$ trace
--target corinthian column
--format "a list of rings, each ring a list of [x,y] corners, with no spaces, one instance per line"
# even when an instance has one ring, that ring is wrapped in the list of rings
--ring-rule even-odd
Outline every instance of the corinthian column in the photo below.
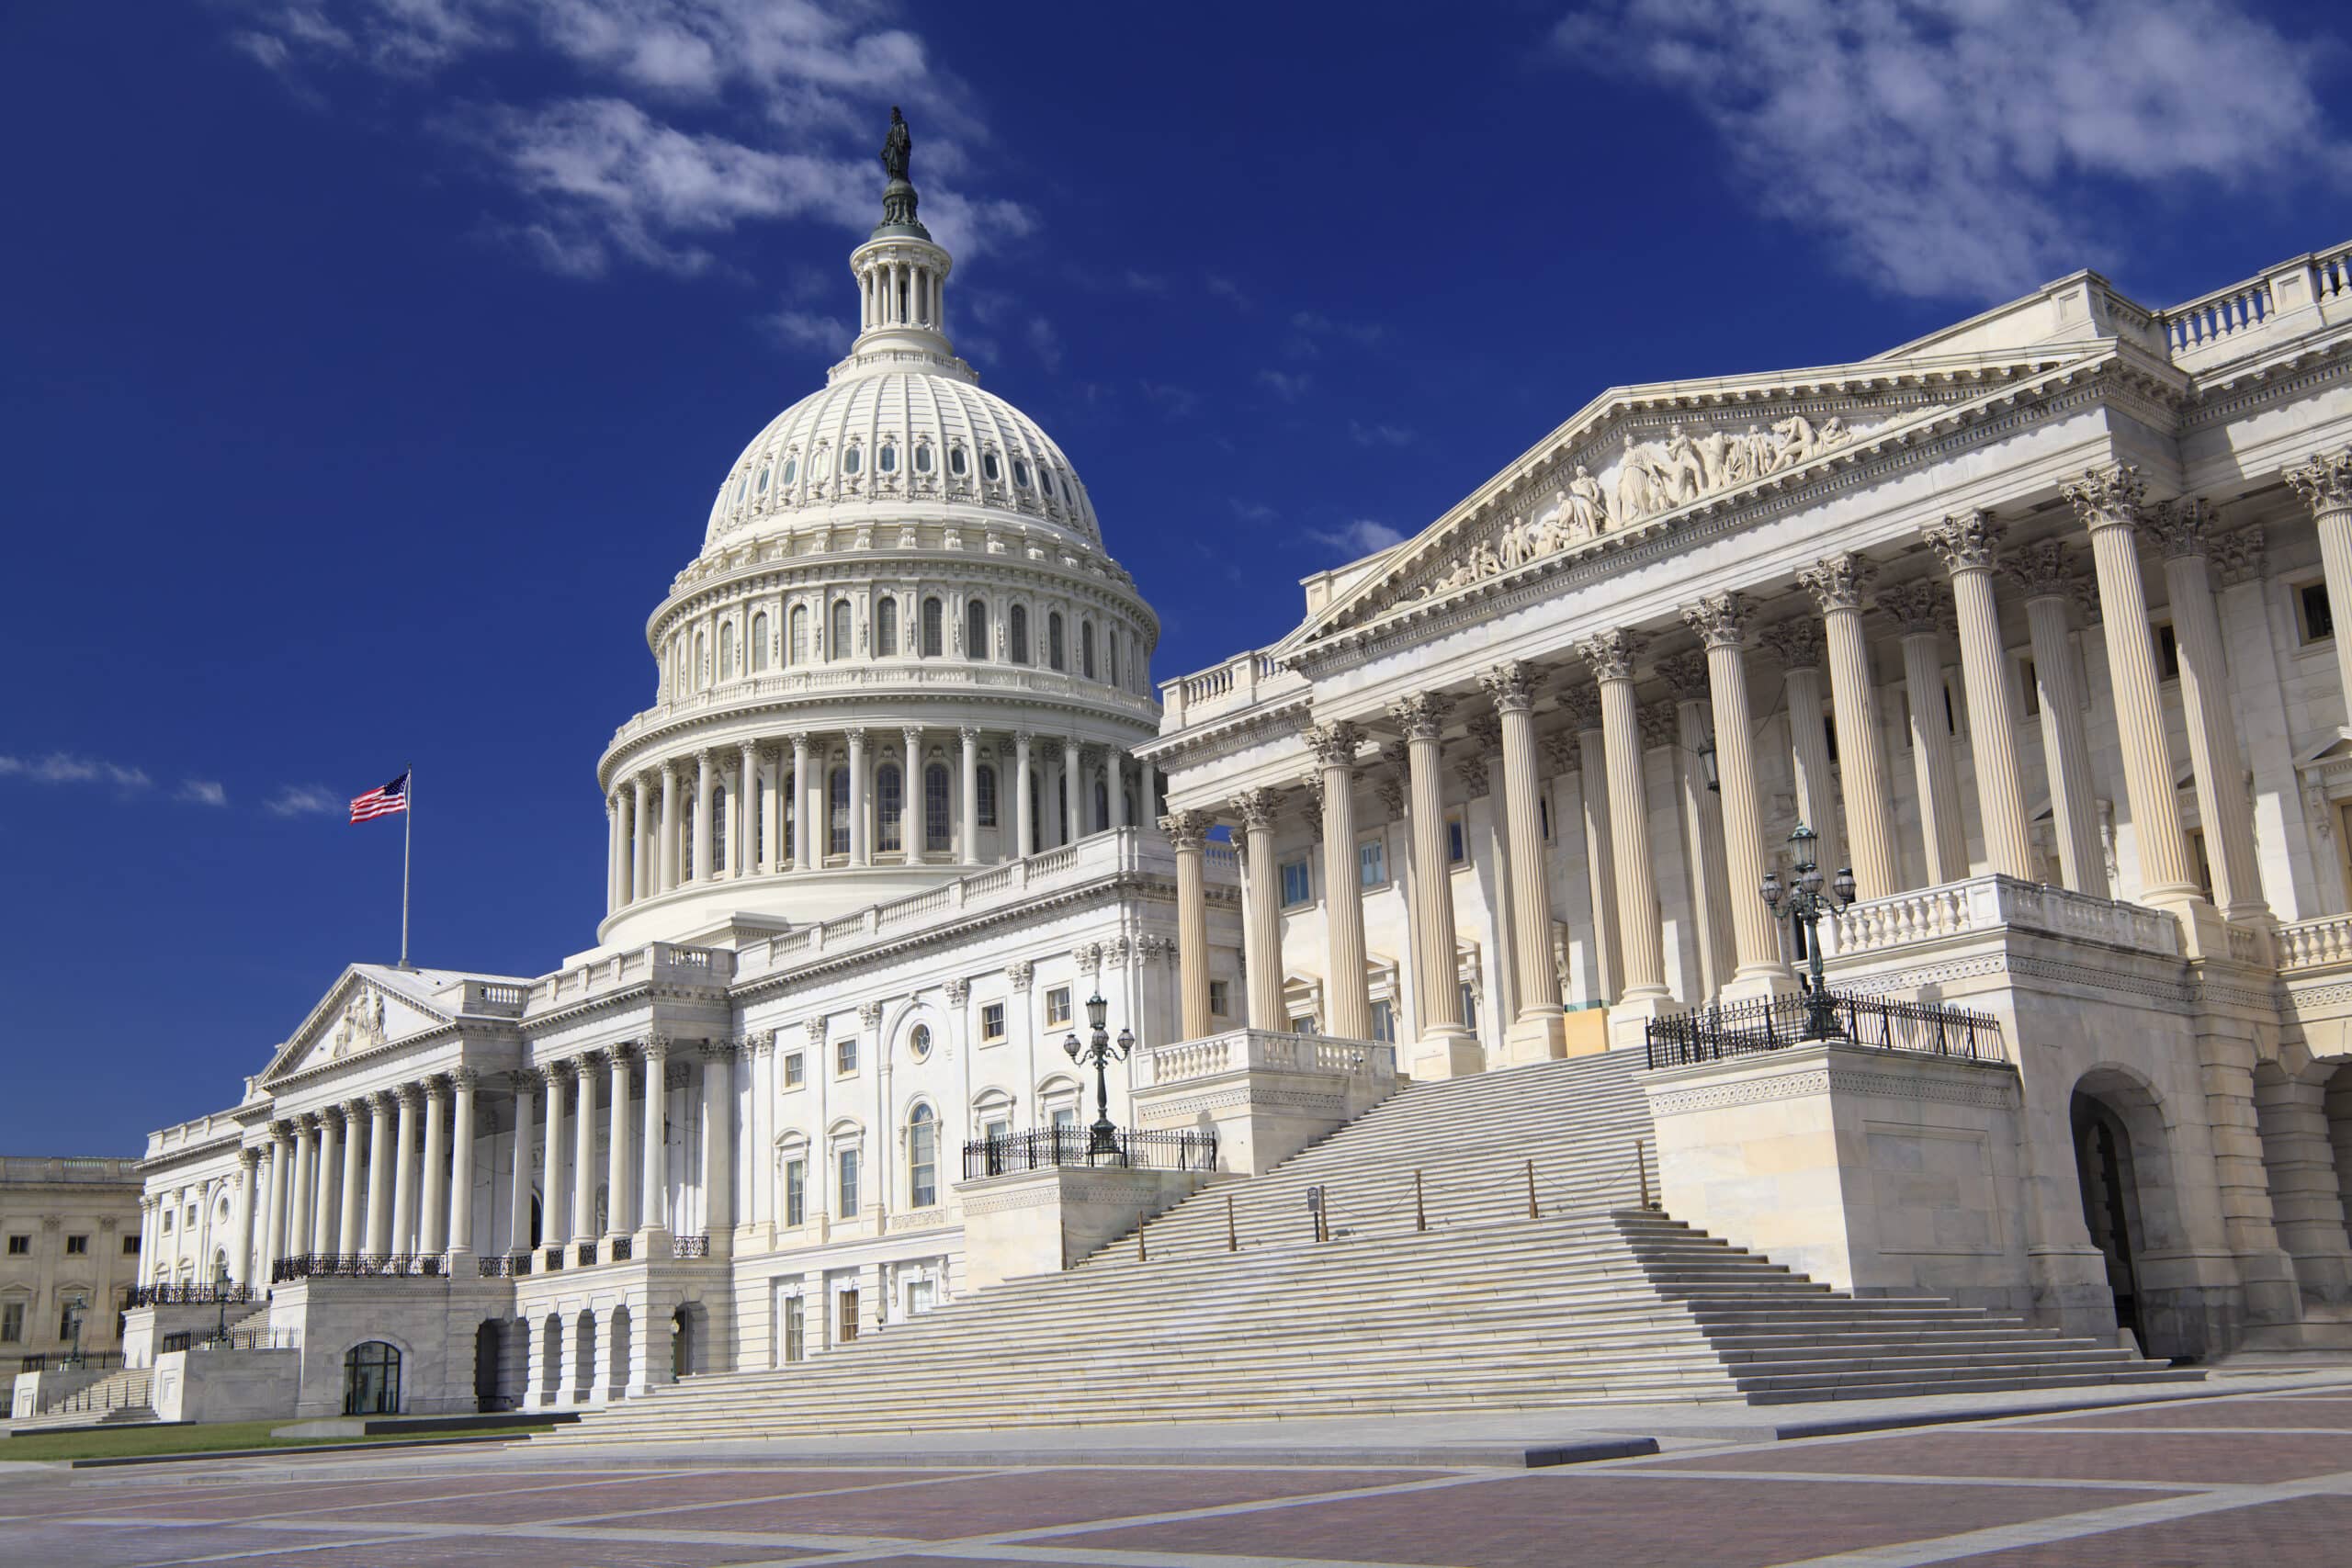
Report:
[[[2267,924],[2272,915],[2261,890],[2244,759],[2232,710],[2218,615],[2209,573],[2208,545],[2214,523],[2211,507],[2193,499],[2158,507],[2150,521],[2163,557],[2181,672],[2181,692],[2199,817],[2205,835],[2216,903],[2230,920]]]
[[[1764,874],[1762,807],[1757,784],[1751,741],[1752,726],[1742,644],[1748,608],[1737,593],[1711,595],[1683,612],[1685,622],[1703,641],[1711,693],[1736,969],[1726,993],[1737,996],[1769,994],[1793,989],[1771,909],[1757,895]],[[1821,735],[1817,714],[1813,731],[1817,743]]]
[[[633,1188],[630,1166],[628,1117],[632,1052],[627,1045],[615,1045],[608,1054],[608,1073],[606,1179],[607,1213],[605,1233],[609,1239],[626,1235],[632,1230]]]
[[[249,1145],[238,1149],[238,1169],[230,1258],[232,1281],[249,1286],[255,1282],[253,1260],[253,1235],[257,1196],[258,1149]]]
[[[1949,516],[1924,536],[1951,575],[1957,620],[1980,814],[1988,864],[1995,874],[2024,879],[2032,877],[2032,862],[2015,739],[2017,715],[2009,686],[1993,587],[2002,526],[1988,511],[1978,510]]]
[[[344,1141],[336,1251],[351,1255],[362,1251],[366,1244],[361,1226],[361,1203],[363,1179],[362,1150],[362,1101],[354,1101],[339,1109],[344,1124]]]
[[[1357,855],[1353,799],[1355,754],[1363,738],[1359,728],[1340,721],[1315,725],[1305,735],[1317,762],[1321,784],[1327,943],[1326,1029],[1330,1034],[1348,1039],[1371,1039],[1372,1024],[1366,974],[1362,885]]]
[[[587,1053],[573,1060],[578,1095],[573,1108],[572,1206],[570,1227],[574,1240],[594,1245],[600,1237],[594,1209],[596,1183],[595,1136],[595,1054]]]
[[[657,1239],[666,1235],[668,1228],[664,1223],[666,1090],[668,1041],[657,1036],[648,1040],[643,1052],[645,1086],[639,1145],[640,1182],[638,1209],[638,1230],[641,1235]],[[652,1257],[650,1248],[642,1256]]]
[[[978,728],[967,726],[960,728],[960,810],[958,816],[960,859],[967,867],[980,864],[978,829],[978,747],[980,732]]]
[[[1561,767],[1568,766],[1567,749],[1574,748],[1574,764],[1579,775],[1579,799],[1589,895],[1596,932],[1595,945],[1597,997],[1604,1004],[1616,998],[1622,980],[1623,967],[1601,703],[1597,687],[1580,679],[1560,689],[1562,705],[1572,733],[1555,739],[1562,750]]]
[[[1710,736],[1711,681],[1704,655],[1683,652],[1658,660],[1657,670],[1675,695],[1674,729],[1668,742],[1675,750],[1674,773],[1679,794],[1684,836],[1689,851],[1690,888],[1701,975],[1699,999],[1726,994],[1733,976],[1733,938],[1729,885],[1724,854],[1725,822],[1720,790],[1709,791],[1698,765],[1702,754],[1714,743]]]
[[[2165,735],[2158,674],[2135,545],[2144,488],[2135,467],[2112,466],[2087,471],[2084,479],[2063,489],[2089,529],[2141,881],[2140,902],[2179,906],[2202,902],[2189,868]]]
[[[1464,1024],[1459,990],[1459,967],[1442,792],[1441,729],[1450,704],[1439,694],[1420,694],[1394,703],[1388,711],[1405,736],[1414,877],[1410,920],[1416,961],[1419,1029],[1411,1072],[1417,1079],[1449,1077],[1477,1071],[1484,1065],[1476,1039]]]
[[[1840,770],[1843,776],[1847,838],[1860,898],[1890,896],[1900,887],[1888,815],[1889,774],[1877,718],[1874,685],[1861,617],[1860,599],[1875,570],[1857,555],[1847,553],[1826,558],[1797,576],[1800,584],[1813,593],[1823,613]]]
[[[447,1082],[437,1075],[424,1080],[424,1140],[423,1189],[419,1213],[420,1229],[419,1254],[433,1255],[447,1251],[447,1197],[449,1170],[447,1137]]]
[[[1244,823],[1245,948],[1248,984],[1247,1021],[1251,1028],[1279,1032],[1286,1029],[1282,958],[1281,906],[1276,875],[1274,842],[1275,818],[1280,805],[1280,792],[1267,787],[1245,791],[1235,800]]]
[[[712,881],[718,868],[712,863],[713,843],[712,755],[707,750],[695,754],[691,858],[692,871],[691,880],[704,882]]]
[[[1623,977],[1618,1004],[1631,1021],[1654,1015],[1672,996],[1664,981],[1662,920],[1648,829],[1641,731],[1632,667],[1645,639],[1634,632],[1617,629],[1578,642],[1576,652],[1592,668],[1600,692],[1611,835],[1611,856],[1615,874]]]
[[[1074,735],[1064,739],[1064,810],[1060,815],[1064,834],[1063,844],[1072,843],[1084,835],[1086,813],[1080,742]]]
[[[678,775],[675,761],[662,764],[661,782],[661,818],[658,829],[660,840],[660,890],[665,892],[676,886],[678,882],[677,795]]]
[[[473,1249],[473,1145],[478,1074],[474,1068],[461,1066],[452,1073],[453,1100],[447,1235],[445,1250],[454,1254],[469,1254]]]
[[[1210,1033],[1208,930],[1204,873],[1204,847],[1212,818],[1204,810],[1175,811],[1161,818],[1160,825],[1174,848],[1177,872],[1180,1018],[1183,1040],[1201,1039]]]
[[[2312,511],[2318,534],[2329,602],[2340,626],[2334,641],[2338,670],[2340,699],[2352,710],[2352,628],[2345,625],[2352,622],[2352,445],[2335,452],[2317,455],[2309,463],[2286,472],[2286,480]]]
[[[414,1251],[416,1192],[413,1158],[415,1119],[420,1095],[414,1085],[404,1085],[398,1089],[398,1113],[394,1150],[392,1235],[388,1253],[403,1254]]]
[[[731,1040],[705,1043],[702,1091],[705,1140],[700,1177],[704,1193],[706,1228],[714,1256],[724,1256],[730,1251],[735,1218],[734,1201],[735,1164],[733,1151],[735,1108],[732,1065],[738,1047]]]
[[[383,1257],[391,1251],[394,1139],[393,1125],[395,1098],[388,1092],[378,1092],[369,1098],[370,1129],[365,1238],[359,1248],[371,1256]]]
[[[567,1084],[573,1073],[569,1062],[557,1062],[546,1068],[545,1133],[541,1197],[541,1230],[543,1242],[555,1246],[569,1242],[571,1233],[568,1205],[560,1183],[565,1155],[565,1121]]]
[[[2048,539],[2022,547],[2005,565],[2025,597],[2045,766],[2064,885],[2069,889],[2102,898],[2109,896],[2105,853],[2100,840],[2083,712],[2084,695],[2069,641],[2069,604],[2077,586],[2063,540]]]
[[[649,790],[647,777],[640,772],[630,780],[632,800],[630,897],[631,902],[646,897],[654,890],[654,836],[649,825]]]
[[[1926,884],[1933,886],[1965,878],[1970,871],[1952,754],[1941,662],[1941,633],[1948,612],[1948,596],[1931,581],[1918,580],[1883,588],[1875,595],[1877,606],[1895,620],[1901,635],[1916,791],[1926,861]]]
[[[755,805],[760,788],[757,747],[747,740],[739,746],[738,785],[729,811],[736,829],[730,836],[729,870],[736,877],[747,876],[762,870],[760,850],[755,826],[759,817]]]
[[[1014,840],[1017,857],[1025,858],[1035,853],[1033,786],[1031,772],[1032,735],[1025,730],[1015,733]],[[1004,794],[1000,786],[1000,798]]]
[[[530,1222],[535,1140],[537,1136],[536,1098],[545,1075],[527,1067],[517,1070],[511,1080],[514,1118],[514,1152],[510,1176],[507,1254],[519,1255],[532,1251]]]
[[[1490,669],[1480,679],[1499,719],[1504,804],[1510,855],[1514,969],[1518,996],[1518,1015],[1509,1035],[1513,1060],[1541,1060],[1564,1054],[1564,1010],[1551,942],[1552,920],[1541,804],[1543,778],[1539,770],[1532,714],[1532,667],[1515,660]]]
[[[821,785],[813,783],[809,764],[810,750],[808,738],[804,732],[792,737],[793,790],[796,802],[793,851],[795,868],[805,873],[820,863],[824,849],[820,835],[827,830],[826,811],[821,800]]]

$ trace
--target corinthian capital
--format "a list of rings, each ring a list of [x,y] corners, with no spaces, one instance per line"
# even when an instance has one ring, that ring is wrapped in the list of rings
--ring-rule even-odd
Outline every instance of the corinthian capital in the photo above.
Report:
[[[1597,634],[1574,644],[1575,652],[1590,667],[1597,681],[1632,680],[1634,661],[1646,644],[1646,638],[1641,633],[1620,629]]]
[[[1389,713],[1408,739],[1432,741],[1438,739],[1451,705],[1450,700],[1441,694],[1420,693],[1400,699],[1390,705]]]
[[[1251,830],[1272,830],[1281,803],[1281,792],[1269,787],[1260,787],[1242,792],[1235,798],[1235,804],[1241,814],[1245,828]]]
[[[1787,671],[1816,670],[1821,666],[1824,646],[1822,625],[1813,618],[1799,616],[1773,623],[1759,630],[1758,640]]]
[[[1992,570],[1997,564],[1997,546],[2005,529],[1990,512],[1980,509],[1946,516],[1939,525],[1926,530],[1924,539],[1940,558],[1948,572],[1955,574],[1969,570]]]
[[[1573,731],[1596,730],[1602,728],[1602,712],[1600,693],[1590,682],[1579,681],[1563,686],[1560,693],[1561,709]]]
[[[2145,488],[2136,465],[2111,465],[2086,470],[2082,479],[2062,486],[2062,494],[2074,505],[2081,521],[2094,532],[2109,526],[2132,526],[2141,521]]]
[[[1950,602],[1942,584],[1926,578],[1883,588],[1873,595],[1875,604],[1895,620],[1903,636],[1932,635],[1941,631],[1950,615]]]
[[[1862,594],[1877,573],[1874,566],[1849,551],[1828,557],[1797,574],[1798,583],[1813,594],[1824,612],[1860,609]]]
[[[2006,554],[2002,563],[2004,571],[2015,582],[2027,599],[2070,596],[2074,577],[2070,554],[2064,542],[2055,538],[2038,541]]]
[[[1682,700],[1705,700],[1710,693],[1708,665],[1703,654],[1687,651],[1660,659],[1656,665],[1657,672],[1677,697]]]
[[[2316,454],[2309,463],[2285,472],[2286,481],[2316,514],[2352,510],[2352,444],[2336,452]]]
[[[1510,660],[1490,668],[1479,677],[1481,685],[1498,712],[1524,711],[1532,706],[1532,668],[1523,660]]]
[[[1197,852],[1204,847],[1213,819],[1207,812],[1196,809],[1170,812],[1160,818],[1159,825],[1175,849],[1181,852]]]
[[[1306,743],[1322,767],[1353,767],[1356,752],[1363,738],[1360,727],[1347,720],[1312,724],[1302,732]]]
[[[1684,622],[1708,649],[1721,647],[1740,648],[1753,610],[1742,594],[1734,592],[1706,596],[1680,611]]]
[[[2265,531],[2260,525],[2250,525],[2210,537],[2211,554],[2217,581],[2224,587],[2258,580],[2265,572],[2267,558]]]
[[[2183,498],[2160,503],[2149,510],[2146,520],[2149,530],[2165,559],[2206,556],[2216,520],[2212,506],[2199,499]]]

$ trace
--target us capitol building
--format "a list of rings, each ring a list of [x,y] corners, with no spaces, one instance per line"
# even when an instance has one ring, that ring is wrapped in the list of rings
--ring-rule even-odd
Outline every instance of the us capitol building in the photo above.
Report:
[[[1489,1138],[1541,1085],[1617,1084],[1623,1134],[1586,1200],[1498,1144],[1504,1215],[1654,1211],[1866,1301],[1926,1294],[2159,1359],[2352,1345],[2352,649],[2331,607],[2352,603],[2352,247],[2301,257],[2188,305],[2154,311],[2087,272],[1862,362],[1609,389],[1403,544],[1306,580],[1304,619],[1269,644],[1153,688],[1157,624],[1064,451],[955,355],[944,328],[951,258],[918,220],[903,124],[893,123],[883,222],[850,255],[862,331],[824,386],[769,423],[719,481],[701,546],[647,623],[654,690],[602,754],[608,907],[592,946],[537,977],[352,964],[225,1108],[152,1134],[130,1353],[164,1414],[637,1406],[843,1358],[957,1320],[984,1338],[996,1295],[1120,1269],[1230,1268],[1251,1256],[1252,1191],[1349,1145],[1351,1123],[1482,1096]],[[1087,1000],[1139,1043],[1104,1074],[1125,1161],[1086,1156],[1096,1110]],[[181,1345],[226,1316],[249,1337],[215,1352],[281,1367],[229,1389]],[[1196,1262],[1153,1247],[1211,1200],[1225,1207]],[[1816,921],[1784,918],[1819,886]]]

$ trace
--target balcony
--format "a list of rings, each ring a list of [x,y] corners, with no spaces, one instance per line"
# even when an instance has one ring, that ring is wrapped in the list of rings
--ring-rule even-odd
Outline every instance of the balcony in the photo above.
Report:
[[[1770,996],[1650,1020],[1645,1027],[1648,1066],[1653,1069],[1690,1066],[1810,1043],[1831,1043],[1986,1062],[2007,1060],[2000,1023],[1990,1014],[1945,1005],[1826,992],[1816,999],[1810,992]]]

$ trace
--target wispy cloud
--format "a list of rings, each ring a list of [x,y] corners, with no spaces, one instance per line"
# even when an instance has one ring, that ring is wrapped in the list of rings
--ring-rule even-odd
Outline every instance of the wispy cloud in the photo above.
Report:
[[[1143,380],[1138,383],[1139,389],[1147,399],[1160,408],[1170,419],[1184,418],[1197,410],[1200,399],[1194,392],[1180,385]]]
[[[1156,296],[1165,295],[1169,290],[1170,285],[1167,277],[1130,268],[1124,272],[1122,282],[1126,288],[1135,293]]]
[[[1263,502],[1235,498],[1228,502],[1237,518],[1245,523],[1261,524],[1272,521],[1280,515],[1276,508]]]
[[[768,326],[789,345],[836,354],[846,348],[854,336],[847,322],[832,315],[787,306],[764,318]]]
[[[1238,310],[1247,310],[1252,302],[1234,280],[1221,275],[1210,274],[1204,277],[1204,288],[1211,297],[1220,299]]]
[[[853,231],[872,226],[880,191],[872,104],[898,99],[916,106],[924,220],[944,243],[966,256],[1035,229],[1035,215],[1018,201],[973,194],[962,178],[986,130],[954,80],[933,70],[922,39],[864,0],[229,0],[236,17],[231,43],[315,105],[329,101],[319,84],[355,71],[419,88],[413,109],[474,159],[478,171],[522,194],[530,211],[495,229],[546,268],[592,277],[622,262],[687,274],[724,264],[717,243],[744,224],[809,220]],[[497,74],[473,68],[494,62],[524,67]]]
[[[1063,362],[1063,348],[1057,333],[1049,321],[1039,316],[1032,316],[1024,327],[1024,335],[1031,351],[1048,371],[1059,371]]]
[[[1351,559],[1390,547],[1401,542],[1404,536],[1399,531],[1383,523],[1368,519],[1356,519],[1335,529],[1307,529],[1307,536],[1317,544],[1345,552]]]
[[[1378,343],[1385,335],[1385,328],[1378,323],[1359,323],[1334,320],[1317,311],[1301,310],[1292,315],[1291,325],[1295,331],[1313,338],[1334,339],[1365,346]]]
[[[1386,423],[1377,423],[1368,425],[1351,418],[1348,423],[1348,431],[1351,440],[1363,446],[1386,446],[1399,447],[1410,446],[1417,437],[1413,428]]]
[[[182,782],[174,798],[186,802],[211,807],[226,807],[227,800],[224,784],[217,781],[188,779]]]
[[[2077,266],[2111,263],[2120,214],[2145,222],[2147,197],[2256,175],[2270,194],[2323,170],[2340,192],[2352,175],[2341,129],[2328,124],[2312,85],[2328,52],[2290,37],[2238,0],[1736,0],[1702,6],[1684,0],[1596,0],[1558,23],[1552,37],[1559,59],[1585,71],[1645,79],[1681,96],[1719,132],[1735,176],[1724,182],[1770,215],[1816,233],[1848,268],[1889,292],[1919,297],[2002,298]]]
[[[273,816],[284,817],[338,814],[345,808],[345,802],[322,785],[285,785],[264,807]]]
[[[34,756],[0,754],[0,778],[62,787],[94,786],[113,791],[119,799],[148,795],[158,788],[155,778],[141,767],[76,753],[54,751]],[[170,795],[173,800],[209,807],[226,807],[227,799],[224,784],[213,780],[189,778],[181,780]]]
[[[1306,372],[1289,373],[1271,368],[1262,368],[1256,373],[1255,381],[1268,389],[1285,402],[1295,403],[1306,395],[1311,386],[1311,376]]]

